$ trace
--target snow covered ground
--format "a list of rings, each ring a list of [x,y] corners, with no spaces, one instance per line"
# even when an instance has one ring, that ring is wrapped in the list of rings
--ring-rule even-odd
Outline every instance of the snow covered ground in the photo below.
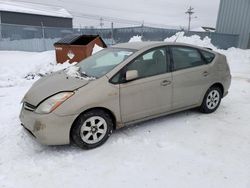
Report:
[[[0,141],[0,187],[89,187],[127,187],[153,187],[164,188],[169,187],[192,188],[196,187],[209,188],[213,187],[242,188],[250,188],[250,117],[249,113],[250,105],[250,50],[242,50],[233,48],[225,51],[219,50],[212,46],[208,39],[200,40],[197,36],[189,37],[180,36],[178,40],[199,45],[211,47],[227,55],[233,76],[232,84],[229,95],[223,100],[219,109],[213,114],[205,115],[193,110],[186,111],[143,123],[116,131],[103,146],[93,150],[86,151],[70,146],[49,147],[40,145],[26,134],[21,126],[18,118],[21,99],[34,81],[31,77],[37,79],[39,74],[44,74],[48,71],[55,71],[70,65],[56,66],[54,52],[33,53],[21,52],[0,52],[0,124],[1,128]]]

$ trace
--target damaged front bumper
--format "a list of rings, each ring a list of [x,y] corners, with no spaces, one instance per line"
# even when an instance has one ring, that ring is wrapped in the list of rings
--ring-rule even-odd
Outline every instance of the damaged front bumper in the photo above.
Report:
[[[70,142],[70,130],[73,123],[76,117],[76,115],[68,116],[59,116],[53,113],[47,114],[38,114],[32,111],[27,110],[23,107],[22,109],[19,117],[21,122],[21,125],[30,132],[33,137],[40,143],[46,145],[60,145],[69,144]]]

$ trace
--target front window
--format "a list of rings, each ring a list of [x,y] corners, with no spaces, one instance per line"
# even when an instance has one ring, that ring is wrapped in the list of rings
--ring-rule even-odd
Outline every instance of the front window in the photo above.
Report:
[[[137,70],[138,72],[138,78],[142,78],[163,74],[169,71],[168,69],[169,59],[167,54],[165,48],[159,48],[152,50],[136,58],[132,63],[127,66],[127,70]]]
[[[77,66],[80,67],[80,73],[85,74],[90,77],[94,77],[98,78],[101,77],[106,74],[110,71],[116,66],[125,60],[134,53],[134,50],[126,49],[109,48],[101,51],[87,58],[80,62]]]

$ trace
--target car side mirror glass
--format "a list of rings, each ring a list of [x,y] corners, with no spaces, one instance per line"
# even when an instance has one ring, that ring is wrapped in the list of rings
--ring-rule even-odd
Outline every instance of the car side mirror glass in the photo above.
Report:
[[[138,71],[136,70],[130,70],[126,72],[126,81],[130,81],[135,79],[138,78]]]

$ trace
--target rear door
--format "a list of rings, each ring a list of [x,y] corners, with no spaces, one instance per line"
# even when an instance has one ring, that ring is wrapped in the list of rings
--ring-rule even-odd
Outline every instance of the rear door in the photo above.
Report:
[[[200,101],[210,84],[211,76],[211,69],[209,64],[205,60],[201,54],[199,50],[191,47],[181,46],[171,46],[171,57],[173,65],[172,70],[173,68],[173,109],[183,108],[199,104]]]

